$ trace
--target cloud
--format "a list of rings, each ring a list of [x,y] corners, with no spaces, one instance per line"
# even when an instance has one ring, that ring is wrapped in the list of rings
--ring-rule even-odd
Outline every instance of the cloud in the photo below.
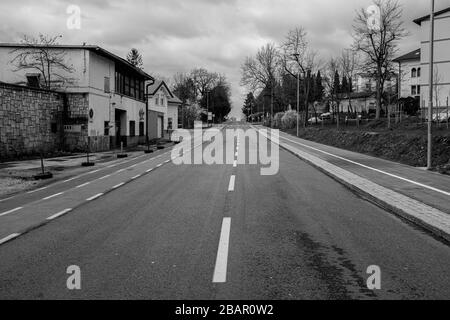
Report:
[[[258,49],[267,42],[281,42],[288,30],[300,25],[306,28],[311,46],[326,60],[351,44],[351,30],[355,10],[370,5],[371,1],[363,0],[254,0],[70,0],[2,0],[0,4],[0,42],[9,42],[18,41],[22,34],[63,34],[63,43],[74,44],[88,43],[99,45],[123,57],[134,46],[143,53],[145,70],[169,77],[179,71],[188,71],[196,67],[204,67],[209,70],[226,74],[232,85],[234,114],[239,114],[246,90],[240,86],[240,66],[246,56],[255,54]],[[419,46],[417,34],[418,28],[412,23],[413,19],[427,13],[429,4],[419,0],[401,0],[404,6],[404,18],[407,28],[412,32],[411,36],[401,42],[400,52],[405,52]],[[79,31],[66,29],[67,7],[72,4],[80,6],[82,13],[82,29]]]

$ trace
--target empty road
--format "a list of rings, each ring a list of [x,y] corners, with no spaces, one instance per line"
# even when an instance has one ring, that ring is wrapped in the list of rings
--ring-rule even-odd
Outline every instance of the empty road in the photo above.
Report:
[[[289,153],[280,149],[279,172],[272,176],[262,176],[259,171],[263,165],[222,164],[218,165],[176,165],[168,161],[170,154],[161,155],[162,166],[157,167],[158,161],[143,157],[146,162],[133,168],[137,173],[117,172],[121,167],[108,169],[107,173],[95,172],[95,184],[84,178],[65,188],[50,186],[51,191],[41,190],[42,194],[28,194],[23,205],[15,200],[0,210],[7,211],[20,207],[24,208],[0,217],[0,222],[17,220],[19,226],[22,222],[21,215],[29,215],[31,219],[44,219],[58,213],[62,214],[43,225],[0,245],[0,299],[298,299],[450,299],[450,248],[419,229],[359,197],[340,184]],[[368,290],[366,283],[368,266],[379,266],[381,271],[381,290]],[[74,264],[81,269],[81,290],[69,290],[66,285],[69,276],[65,271]],[[235,153],[255,153],[260,145],[248,145],[242,136],[233,141]],[[78,198],[89,199],[66,213],[70,201],[76,202]],[[241,124],[229,125],[226,129],[251,128]],[[103,185],[108,185],[108,193],[100,190]],[[58,189],[65,193],[58,196]]]

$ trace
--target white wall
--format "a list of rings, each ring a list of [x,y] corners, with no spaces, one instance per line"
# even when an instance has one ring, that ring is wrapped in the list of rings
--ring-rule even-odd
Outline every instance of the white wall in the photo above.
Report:
[[[447,99],[450,95],[450,12],[437,17],[435,21],[435,32],[434,55],[434,70],[438,75],[439,79],[437,83],[438,93],[438,107],[445,108]],[[430,27],[430,21],[423,21],[421,27],[421,63],[422,67],[421,82],[421,99],[422,107],[428,107],[429,91],[429,67],[430,57],[429,53],[430,49],[429,37]],[[436,106],[436,96],[433,100]],[[433,91],[433,95],[435,95],[436,91]]]

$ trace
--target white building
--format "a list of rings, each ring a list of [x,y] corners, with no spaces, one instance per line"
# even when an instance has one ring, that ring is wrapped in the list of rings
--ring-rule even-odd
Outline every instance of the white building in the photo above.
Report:
[[[435,28],[434,51],[434,81],[435,85],[433,91],[433,96],[434,112],[436,115],[436,110],[443,111],[447,109],[447,100],[450,95],[450,7],[435,13]],[[428,108],[429,102],[429,85],[430,45],[430,16],[428,15],[417,19],[413,21],[420,26],[421,54],[421,71],[420,82],[421,108]]]
[[[59,45],[44,48],[51,50],[63,51],[65,55],[65,63],[73,67],[73,73],[58,72],[71,81],[54,81],[58,87],[57,91],[62,91],[73,94],[79,94],[85,101],[86,107],[78,110],[72,110],[69,102],[66,126],[70,134],[77,137],[78,143],[82,144],[89,137],[93,147],[96,151],[105,150],[118,146],[121,142],[125,145],[134,145],[140,142],[145,142],[145,82],[154,79],[142,70],[133,66],[125,60],[98,46],[86,45]],[[25,49],[26,45],[18,44],[0,44],[0,82],[27,85],[36,85],[40,80],[36,71],[28,70],[15,71],[15,67],[11,62],[17,54],[11,51],[18,49]],[[34,72],[31,78],[29,72]]]
[[[398,62],[399,86],[400,98],[406,98],[410,97],[420,99],[421,91],[420,80],[422,72],[421,65],[421,52],[420,48],[394,59],[394,62]]]
[[[173,130],[178,129],[179,123],[179,108],[182,104],[181,100],[174,95],[164,81],[157,81],[148,89],[149,97],[148,105],[150,112],[156,113],[156,122],[157,130],[152,130],[152,134],[149,138],[159,138],[164,137],[168,130]],[[155,132],[157,136],[154,136]]]

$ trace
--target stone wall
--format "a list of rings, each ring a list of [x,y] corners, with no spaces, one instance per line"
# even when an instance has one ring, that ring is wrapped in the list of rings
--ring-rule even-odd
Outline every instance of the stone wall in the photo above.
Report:
[[[0,83],[0,162],[12,159],[19,159],[25,156],[37,155],[41,152],[46,154],[60,151],[83,152],[87,150],[88,136],[88,117],[89,103],[88,94],[78,93],[65,93],[3,83]],[[91,152],[109,150],[109,137],[98,137],[90,140]]]
[[[57,92],[7,84],[0,83],[0,161],[2,160],[36,154],[42,152],[46,153],[58,151],[63,149],[62,133],[63,95]]]

